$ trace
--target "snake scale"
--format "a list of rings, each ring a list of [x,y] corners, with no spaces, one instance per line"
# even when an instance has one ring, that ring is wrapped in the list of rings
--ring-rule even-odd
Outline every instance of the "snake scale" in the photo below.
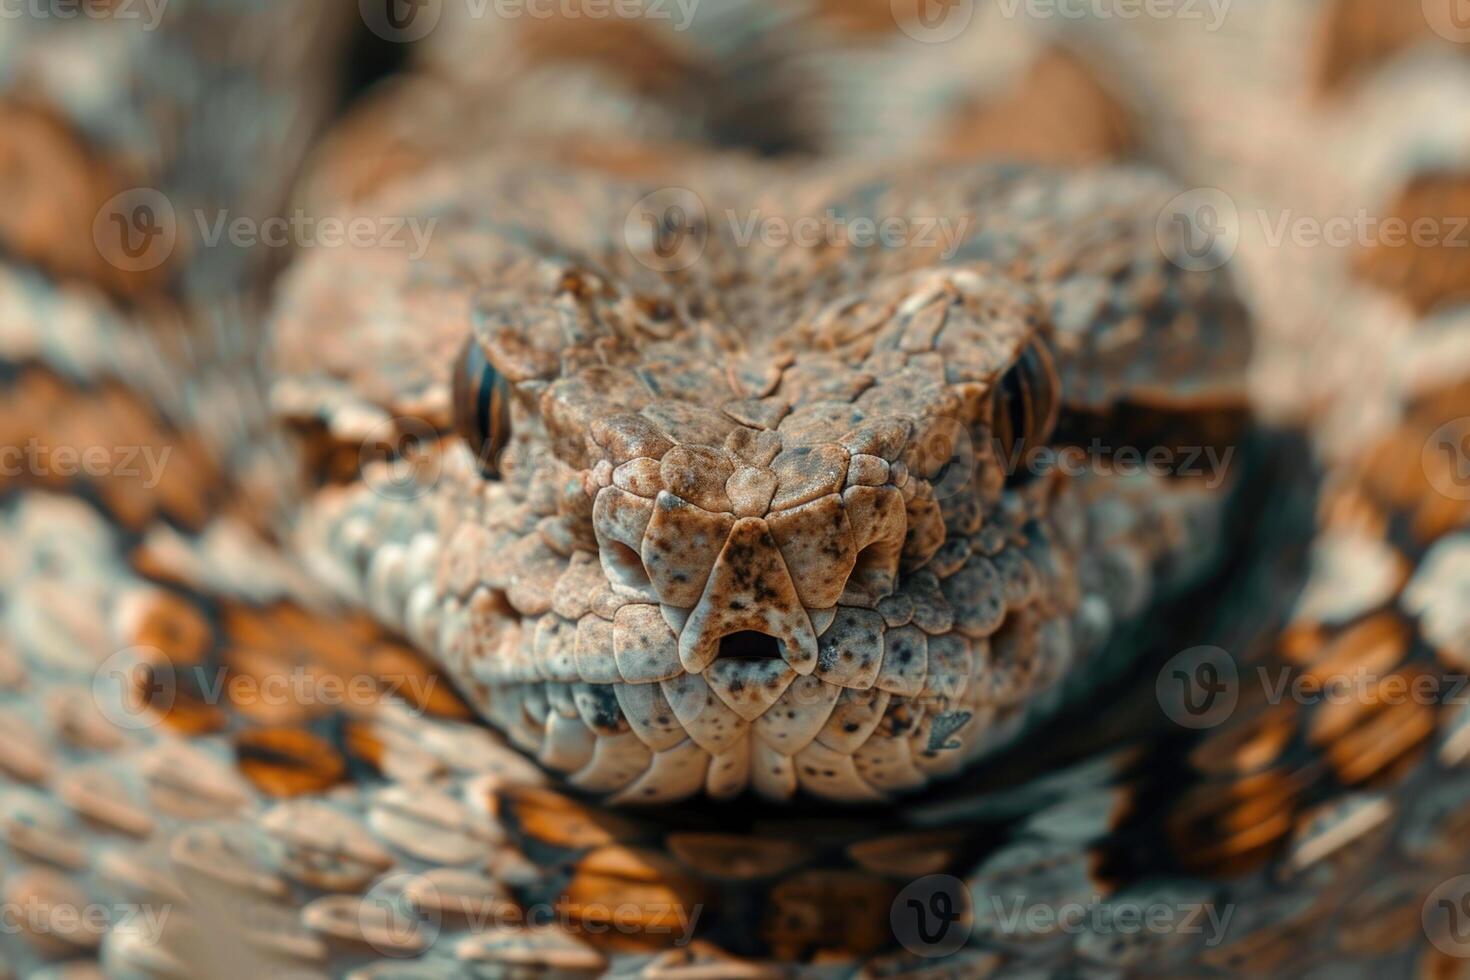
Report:
[[[0,27],[0,949],[5,975],[33,977],[993,977],[1470,976],[1470,504],[1463,449],[1470,437],[1469,265],[1452,244],[1332,249],[1247,235],[1255,215],[1373,209],[1406,220],[1470,214],[1470,67],[1448,3],[1237,1],[1214,23],[1189,17],[1017,16],[1017,4],[866,2],[647,4],[616,18],[590,0],[495,16],[472,3],[284,5],[231,0],[29,5]],[[1240,214],[1238,245],[1220,234],[1220,195]],[[342,78],[382,75],[341,112]]]

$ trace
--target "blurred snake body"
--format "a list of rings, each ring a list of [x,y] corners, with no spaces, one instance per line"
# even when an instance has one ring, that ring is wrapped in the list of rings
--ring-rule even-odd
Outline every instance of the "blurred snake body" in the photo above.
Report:
[[[43,209],[0,219],[0,445],[7,448],[0,519],[0,897],[12,915],[0,947],[15,974],[148,976],[563,977],[1284,976],[1345,969],[1391,976],[1457,976],[1455,910],[1470,891],[1470,712],[1456,692],[1469,662],[1470,505],[1453,494],[1455,456],[1421,451],[1467,401],[1455,383],[1395,404],[1391,430],[1323,466],[1304,435],[1255,417],[1250,398],[1251,317],[1229,270],[1192,264],[1191,228],[1160,220],[1179,189],[1149,168],[778,160],[625,140],[596,149],[552,139],[454,156],[348,202],[334,216],[432,228],[421,255],[391,237],[296,254],[264,302],[214,288],[251,267],[240,255],[174,255],[151,270],[97,259]],[[36,175],[76,159],[103,211],[136,155],[92,155],[105,136],[19,98],[4,111],[30,134],[9,172]],[[768,222],[846,229],[815,245],[747,233]],[[256,132],[251,152],[300,152],[283,135]],[[187,225],[190,188],[169,196]],[[1356,697],[1322,697],[1349,678]]]

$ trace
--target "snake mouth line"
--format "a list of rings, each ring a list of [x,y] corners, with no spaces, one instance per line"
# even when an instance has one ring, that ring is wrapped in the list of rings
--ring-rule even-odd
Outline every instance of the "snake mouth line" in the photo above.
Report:
[[[878,803],[948,775],[1010,741],[1032,711],[1051,705],[1048,690],[1059,687],[1074,646],[1069,618],[1042,614],[1038,605],[1018,609],[987,637],[969,637],[952,629],[929,636],[911,622],[890,628],[876,611],[843,608],[824,635],[824,657],[812,675],[799,675],[781,658],[779,640],[751,630],[727,636],[723,655],[700,674],[677,670],[658,680],[527,679],[486,684],[483,705],[486,715],[513,743],[577,787],[621,803],[664,803],[703,793],[716,800],[751,791],[770,799],[789,800],[798,794],[857,803]],[[853,644],[864,644],[878,658],[870,662]]]
[[[819,682],[801,686],[752,720],[736,714],[710,695],[693,674],[662,685],[510,685],[490,690],[491,716],[514,744],[579,789],[607,797],[614,804],[648,805],[676,801],[702,794],[724,800],[751,790],[766,798],[785,802],[799,794],[851,803],[879,803],[955,773],[989,749],[1001,746],[1024,722],[1029,705],[1002,707],[919,697],[900,697],[878,689],[839,690]]]

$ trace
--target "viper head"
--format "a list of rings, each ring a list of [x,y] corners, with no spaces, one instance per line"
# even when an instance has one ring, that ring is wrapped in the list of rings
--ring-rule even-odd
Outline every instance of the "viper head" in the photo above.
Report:
[[[630,802],[663,802],[699,793],[874,801],[955,772],[1008,743],[1110,664],[1109,636],[1208,560],[1229,476],[1202,463],[1223,456],[1189,444],[1201,422],[1235,418],[1247,345],[1244,313],[1222,277],[1171,265],[1157,240],[1166,185],[1138,171],[1072,176],[990,169],[875,183],[813,178],[743,165],[713,167],[696,194],[573,168],[540,172],[499,163],[376,200],[372,214],[436,216],[431,249],[418,261],[388,246],[319,254],[293,271],[276,321],[277,409],[323,445],[348,447],[349,466],[330,466],[331,451],[307,455],[322,472],[296,532],[325,577],[432,654],[486,718],[542,763],[587,790]],[[904,232],[869,247],[831,235],[814,246],[742,236],[750,215],[857,230],[859,219]],[[392,448],[381,460],[359,450],[381,440]]]

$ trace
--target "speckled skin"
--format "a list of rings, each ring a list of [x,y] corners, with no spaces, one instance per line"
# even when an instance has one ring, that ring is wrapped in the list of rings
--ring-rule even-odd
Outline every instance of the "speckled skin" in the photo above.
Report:
[[[1237,408],[1249,347],[1244,314],[1221,277],[1180,271],[1160,255],[1147,215],[1169,196],[1165,184],[1138,172],[1062,181],[1046,174],[967,169],[878,183],[856,175],[836,181],[730,161],[681,171],[713,221],[690,268],[662,275],[625,235],[625,218],[661,184],[493,161],[376,205],[386,213],[445,214],[429,254],[414,262],[387,252],[328,254],[293,271],[277,319],[276,406],[335,432],[370,423],[442,427],[448,414],[446,367],[468,332],[511,385],[512,420],[497,482],[482,478],[457,440],[442,446],[411,506],[422,516],[406,528],[374,482],[328,491],[311,511],[305,548],[360,594],[374,587],[380,610],[433,653],[487,718],[572,784],[623,802],[664,803],[698,793],[874,801],[917,788],[1005,745],[1057,705],[1065,681],[1086,676],[1112,628],[1208,566],[1229,481],[1135,480],[1038,468],[1035,479],[1011,485],[991,432],[991,395],[1031,343],[1055,352],[1064,413],[1138,402],[1186,418]],[[947,262],[935,247],[743,248],[727,221],[745,199],[754,214],[904,218],[917,230],[930,213],[961,229]],[[425,324],[378,318],[381,293],[433,283]],[[758,661],[721,653],[721,639],[745,630],[772,637],[779,655]],[[360,338],[330,364],[310,354],[336,333]],[[385,363],[360,342],[367,328],[404,357]]]

